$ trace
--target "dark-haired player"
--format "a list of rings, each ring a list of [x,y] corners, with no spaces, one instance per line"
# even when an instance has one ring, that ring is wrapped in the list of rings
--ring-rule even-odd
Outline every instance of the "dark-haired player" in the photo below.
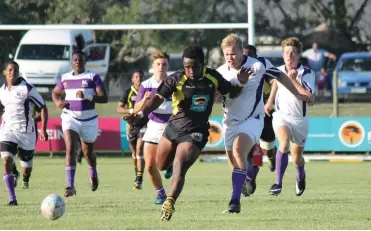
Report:
[[[204,63],[204,54],[202,48],[197,46],[189,46],[183,52],[182,59],[184,68],[174,73],[165,79],[158,88],[156,95],[149,100],[142,111],[128,116],[127,119],[132,120],[142,118],[157,108],[168,98],[172,96],[174,106],[172,115],[161,138],[157,149],[156,160],[157,167],[161,170],[167,169],[173,163],[173,178],[170,185],[168,196],[162,206],[161,220],[169,221],[175,211],[174,205],[184,186],[186,173],[199,156],[201,151],[207,143],[209,134],[209,124],[208,120],[214,103],[214,95],[217,89],[223,96],[229,93],[229,97],[235,97],[240,93],[243,84],[247,82],[251,73],[249,69],[242,68],[238,77],[233,84],[222,77],[218,72],[213,69],[207,68]]]
[[[134,189],[138,190],[142,189],[143,176],[144,166],[143,147],[143,143],[142,138],[146,129],[146,125],[148,121],[148,117],[146,117],[135,123],[127,123],[127,127],[126,129],[127,133],[127,137],[132,154],[132,158],[136,176],[134,184]],[[124,114],[132,114],[134,111],[134,107],[140,86],[141,83],[144,79],[144,73],[141,71],[135,71],[132,75],[131,79],[133,84],[130,88],[125,91],[117,106],[117,112]],[[146,96],[143,100],[147,100]]]
[[[98,178],[96,164],[96,156],[94,152],[94,143],[98,134],[98,114],[95,108],[95,103],[107,103],[108,99],[103,82],[99,75],[91,72],[85,69],[86,59],[85,54],[81,51],[75,51],[72,56],[72,63],[73,71],[63,74],[60,80],[54,89],[52,94],[53,100],[57,107],[62,109],[62,128],[64,135],[66,150],[66,154],[65,165],[67,185],[65,192],[65,197],[76,195],[74,182],[76,167],[76,152],[79,138],[81,141],[81,147],[89,166],[89,172],[91,183],[91,190],[94,191],[98,188]],[[65,96],[64,100],[61,98]]]
[[[18,152],[21,162],[24,175],[30,176],[33,165],[33,158],[36,140],[36,130],[34,121],[32,117],[31,108],[33,104],[39,108],[41,115],[42,126],[40,134],[40,139],[44,141],[48,139],[46,128],[48,114],[46,105],[42,97],[37,91],[35,87],[27,82],[21,77],[19,77],[19,65],[13,61],[8,61],[5,66],[4,74],[6,78],[6,83],[0,89],[0,111],[3,112],[0,131],[1,157],[3,160],[4,173],[3,178],[6,190],[7,189],[10,201],[7,205],[12,206],[18,206],[14,188],[13,162],[14,162],[13,156]]]

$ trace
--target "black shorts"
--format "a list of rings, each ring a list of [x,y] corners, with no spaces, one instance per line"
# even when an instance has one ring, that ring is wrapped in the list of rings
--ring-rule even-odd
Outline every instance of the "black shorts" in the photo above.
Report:
[[[146,127],[138,127],[134,126],[132,127],[130,126],[128,131],[127,134],[127,138],[129,143],[134,144],[136,143],[138,139],[143,137],[144,133]]]
[[[177,145],[184,142],[189,142],[197,146],[200,150],[200,151],[204,148],[208,141],[209,132],[208,129],[203,129],[197,130],[190,132],[181,132],[176,129],[170,122],[166,127],[164,132],[163,135],[164,137]]]
[[[262,131],[262,133],[260,139],[266,142],[274,142],[275,140],[275,135],[272,123],[273,118],[272,116],[273,110],[271,113],[271,116],[269,116],[266,114],[265,113],[264,122],[264,127]]]

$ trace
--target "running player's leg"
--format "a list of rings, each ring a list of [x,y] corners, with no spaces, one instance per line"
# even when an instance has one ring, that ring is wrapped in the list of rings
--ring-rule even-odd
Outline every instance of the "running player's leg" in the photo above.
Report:
[[[96,119],[88,121],[81,122],[81,131],[80,136],[81,146],[82,152],[83,152],[88,164],[89,173],[91,185],[91,189],[92,191],[96,191],[98,187],[99,183],[97,169],[97,162],[96,155],[94,151],[94,144],[98,135],[98,120],[96,117]]]
[[[144,152],[145,166],[147,173],[149,179],[157,193],[157,197],[154,203],[157,204],[163,204],[164,200],[166,199],[166,195],[165,190],[162,183],[162,179],[159,171],[156,164],[156,159],[157,143],[151,143],[147,141],[144,144]]]
[[[77,148],[76,152],[77,156],[77,162],[80,164],[82,164],[82,158],[84,157],[84,153],[82,151],[81,146],[81,142],[79,138],[78,141],[78,142],[76,146]]]
[[[85,141],[81,139],[81,144],[82,150],[87,161],[88,165],[90,179],[91,185],[91,189],[92,191],[96,191],[98,187],[99,183],[97,169],[97,164],[96,155],[94,151],[94,142],[90,141]]]
[[[292,142],[291,143],[291,152],[292,160],[295,166],[296,170],[296,195],[300,197],[303,193],[306,187],[306,181],[305,166],[305,162],[303,156],[304,146],[296,144]]]
[[[134,167],[135,173],[135,180],[137,176],[137,171],[138,171],[137,167],[137,163],[136,152],[137,139],[135,138],[136,139],[132,139],[128,140],[130,151],[131,149],[132,158],[132,162]]]
[[[76,169],[76,157],[77,153],[76,153],[79,137],[78,133],[75,131],[71,129],[67,129],[63,131],[66,149],[65,168],[66,174],[66,178],[67,186],[65,190],[65,197],[69,197],[77,194],[76,193],[74,182]]]
[[[136,167],[137,171],[135,183],[134,188],[137,189],[141,189],[142,187],[143,180],[144,166],[144,160],[143,149],[144,143],[142,139],[143,135],[143,134],[141,131],[138,136],[137,142],[136,145],[136,152],[135,150],[136,156]]]
[[[199,156],[201,151],[207,143],[209,134],[207,129],[200,130],[200,132],[194,132],[187,134],[180,134],[170,123],[165,130],[160,142],[161,148],[158,149],[156,162],[160,170],[168,168],[169,164],[173,166],[173,178],[170,184],[169,195],[163,205],[161,219],[166,221],[170,219],[175,210],[174,208],[175,202],[179,196],[184,186],[185,180],[185,176],[189,168],[192,166]]]
[[[129,146],[132,156],[132,162],[134,167],[135,173],[135,177],[137,177],[137,164],[136,153],[137,137],[139,133],[139,130],[136,128],[127,124],[126,129],[127,127],[127,138]]]
[[[293,134],[292,139],[290,144],[291,150],[292,161],[294,164],[296,168],[296,194],[297,196],[301,196],[305,190],[306,186],[306,177],[305,170],[304,165],[305,167],[305,161],[303,156],[304,148],[308,133],[308,123],[307,119],[302,119],[304,120],[293,120],[292,124],[293,130]]]
[[[169,130],[167,126],[163,135],[160,140],[157,150],[156,155],[156,162],[157,168],[161,171],[162,171],[168,168],[173,165],[173,163],[177,146],[175,141],[172,136],[169,136]]]
[[[256,189],[256,179],[259,171],[259,167],[258,166],[253,164],[253,156],[256,149],[256,148],[260,148],[258,146],[258,144],[257,144],[253,146],[248,154],[247,161],[248,167],[247,171],[247,175],[244,187],[243,186],[242,194],[246,197],[250,196],[250,195],[254,194],[254,193]]]
[[[36,146],[37,136],[37,132],[33,133],[24,133],[18,134],[19,138],[18,149],[18,154],[20,159],[20,163],[22,168],[23,182],[22,189],[28,189],[29,187],[29,183],[33,167],[33,159],[34,153]]]
[[[264,126],[261,137],[260,138],[260,147],[263,153],[264,156],[265,154],[268,158],[268,165],[271,172],[275,171],[276,154],[275,139],[275,135],[273,127],[272,122],[273,117],[266,114],[265,113],[264,122]]]
[[[9,201],[8,205],[11,206],[18,206],[15,193],[14,181],[14,178],[12,170],[14,160],[13,159],[14,155],[16,154],[17,148],[17,144],[13,142],[4,141],[4,139],[2,139],[1,144],[1,157],[3,161],[3,179],[5,187],[8,193],[10,203]],[[9,138],[8,135],[7,138]]]
[[[290,143],[291,131],[289,127],[283,124],[280,125],[275,131],[279,143],[279,147],[278,150],[276,154],[276,178],[275,183],[271,186],[270,193],[272,195],[278,195],[281,193],[282,189],[282,185],[283,179],[286,169],[288,165],[288,155],[290,146]]]
[[[251,181],[255,180],[257,172],[256,168],[251,165],[247,164],[247,156],[260,137],[263,126],[263,120],[258,118],[251,118],[238,125],[230,125],[226,126],[225,134],[226,144],[225,142],[226,149],[229,153],[229,157],[232,154],[234,158],[234,163],[232,175],[232,183],[233,189],[231,199],[229,203],[228,210],[231,213],[239,213],[241,208],[240,207],[240,201],[241,195],[246,179],[249,179]],[[247,178],[247,173],[249,172],[251,177]]]
[[[156,191],[157,196],[155,204],[161,204],[165,201],[166,197],[165,189],[163,188],[162,179],[159,171],[156,164],[156,154],[159,142],[166,127],[166,124],[158,123],[151,120],[147,123],[147,129],[143,137],[144,145],[144,152],[145,166],[149,179],[153,186]]]
[[[23,182],[22,189],[28,189],[29,187],[29,182],[31,175],[33,166],[33,162],[34,150],[26,150],[20,147],[18,149],[18,153],[19,153],[21,168],[22,166]]]
[[[247,174],[247,169],[248,165],[246,160],[249,152],[253,146],[254,142],[252,138],[247,134],[243,133],[238,133],[233,143],[232,150],[232,154],[236,162],[232,174],[232,185],[233,189],[231,199],[229,203],[228,211],[232,213],[237,212],[235,213],[240,213],[240,201],[242,190],[246,180]]]
[[[185,180],[185,176],[189,168],[192,166],[199,156],[201,151],[199,147],[190,142],[183,142],[179,143],[177,147],[173,164],[173,179],[171,180],[169,192],[168,196],[162,207],[161,219],[168,221],[171,217],[175,210],[174,207],[175,203],[181,192],[184,186]]]
[[[14,162],[17,162],[13,159],[13,164],[12,169],[14,180],[14,185],[15,189],[17,187],[18,179],[20,175],[19,171],[17,169],[16,163]],[[16,156],[12,157],[14,158]]]

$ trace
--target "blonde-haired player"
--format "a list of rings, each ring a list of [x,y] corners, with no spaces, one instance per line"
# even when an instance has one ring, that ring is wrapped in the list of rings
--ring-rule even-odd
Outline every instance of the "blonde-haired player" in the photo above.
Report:
[[[237,79],[237,75],[242,67],[254,70],[248,81],[245,85],[240,95],[235,98],[224,98],[224,114],[223,127],[225,138],[225,146],[230,165],[233,166],[232,179],[233,190],[231,199],[229,203],[228,211],[231,213],[240,213],[240,199],[242,190],[247,176],[255,178],[257,169],[247,164],[247,156],[252,147],[257,143],[262,132],[264,120],[263,85],[265,79],[277,79],[301,100],[308,100],[308,97],[300,94],[288,77],[276,68],[272,67],[267,69],[261,62],[254,58],[243,55],[243,46],[242,41],[238,35],[231,34],[224,38],[221,45],[226,63],[221,66],[217,69],[229,82]]]
[[[292,160],[296,167],[296,195],[301,197],[306,187],[303,152],[308,132],[307,105],[305,101],[298,99],[290,92],[279,83],[273,83],[271,95],[265,107],[267,114],[269,114],[274,100],[276,110],[273,114],[273,127],[279,143],[279,147],[276,156],[276,180],[269,192],[272,195],[277,195],[281,193],[282,189],[282,180],[288,164],[288,153],[290,148]],[[302,45],[297,38],[292,37],[283,40],[281,44],[283,56],[285,64],[279,67],[281,71],[287,74],[300,93],[308,95],[314,100],[313,91],[315,78],[314,74],[310,69],[303,66],[299,63],[300,56],[302,51]]]

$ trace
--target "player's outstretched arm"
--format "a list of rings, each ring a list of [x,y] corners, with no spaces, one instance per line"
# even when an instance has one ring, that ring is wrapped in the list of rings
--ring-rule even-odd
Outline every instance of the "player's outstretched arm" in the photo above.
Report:
[[[163,103],[165,99],[163,96],[156,94],[145,104],[143,109],[140,111],[136,113],[129,114],[129,115],[124,117],[124,120],[131,121],[135,121],[147,116],[150,113],[155,110]]]

